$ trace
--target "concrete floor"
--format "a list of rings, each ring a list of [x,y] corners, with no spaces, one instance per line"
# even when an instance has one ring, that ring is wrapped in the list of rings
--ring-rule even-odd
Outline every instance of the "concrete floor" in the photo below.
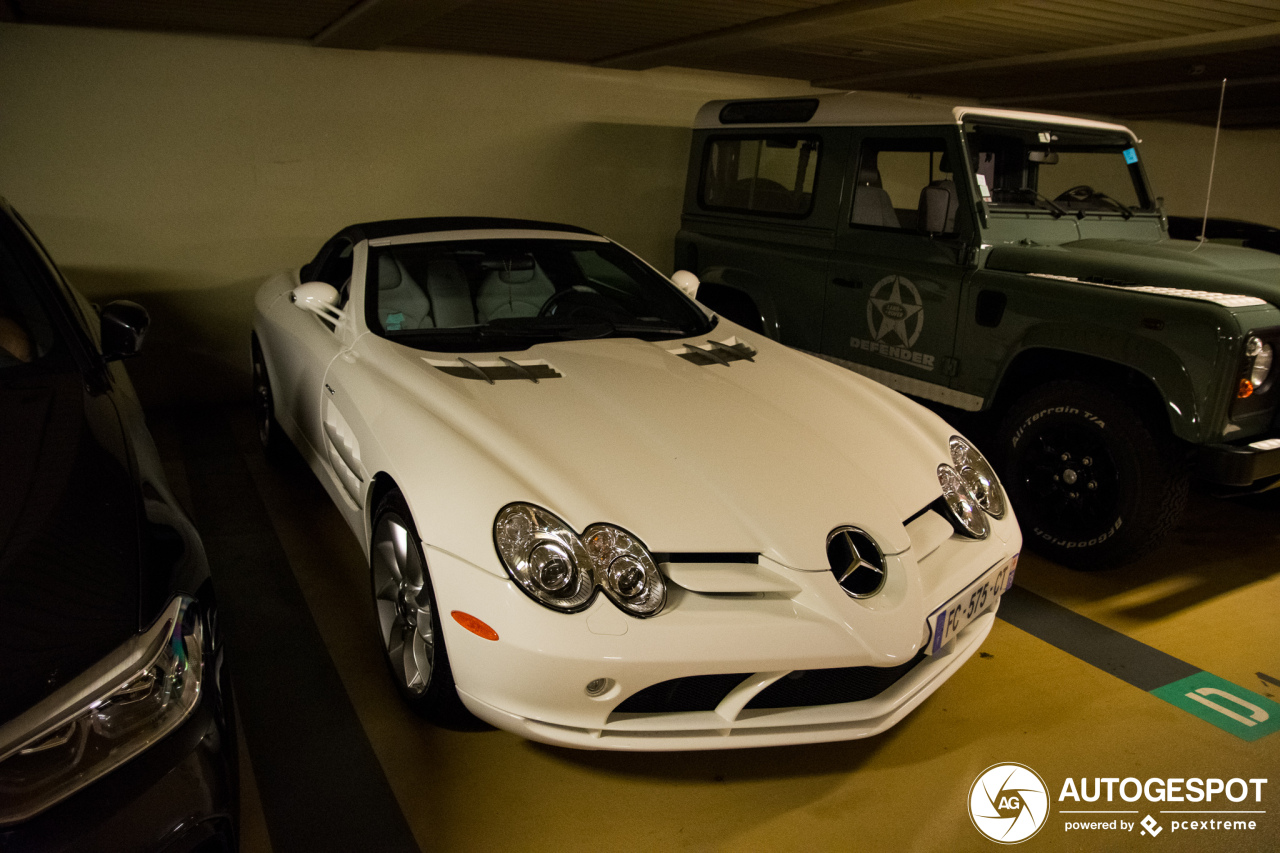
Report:
[[[1060,803],[1026,850],[1278,850],[1280,842],[1280,733],[1246,742],[1000,619],[976,658],[896,728],[873,739],[827,745],[695,753],[624,754],[574,751],[535,744],[501,731],[453,732],[430,726],[404,709],[388,677],[371,623],[366,560],[315,478],[301,465],[270,466],[259,450],[248,412],[222,409],[206,415],[223,422],[250,477],[396,802],[421,850],[474,851],[517,850],[883,850],[950,851],[995,849],[975,829],[965,808],[971,784],[984,769],[999,762],[1021,762],[1040,773],[1055,799],[1065,777],[1268,778],[1262,801],[1213,807],[1254,810],[1255,832],[1216,833],[1164,831],[1156,838],[1114,831],[1066,832]],[[1280,501],[1224,501],[1197,494],[1185,521],[1168,544],[1136,565],[1099,575],[1071,572],[1026,553],[1018,569],[1017,584],[1074,612],[1261,695],[1280,701],[1280,645],[1274,637],[1280,605]],[[297,846],[268,825],[253,775],[260,745],[244,738],[243,851],[283,851]],[[192,494],[183,457],[182,418],[161,412],[150,420],[179,498],[191,506]],[[1110,806],[1137,811],[1120,817],[1139,821],[1161,807],[1140,803]]]

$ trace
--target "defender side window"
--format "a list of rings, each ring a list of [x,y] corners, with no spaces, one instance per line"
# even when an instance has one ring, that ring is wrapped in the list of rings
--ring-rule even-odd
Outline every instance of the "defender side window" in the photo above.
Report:
[[[901,138],[897,139],[869,139],[864,141],[860,152],[850,219],[851,224],[858,227],[942,235],[954,234],[959,201],[953,169],[942,138]]]
[[[702,207],[799,219],[808,216],[812,208],[814,189],[820,155],[820,141],[817,137],[789,135],[769,135],[753,137],[719,137],[709,141],[704,153],[699,200]]]

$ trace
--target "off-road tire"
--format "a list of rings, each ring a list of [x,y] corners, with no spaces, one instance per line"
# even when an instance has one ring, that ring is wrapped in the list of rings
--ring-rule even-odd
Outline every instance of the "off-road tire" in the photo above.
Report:
[[[1152,422],[1110,389],[1077,380],[1046,382],[1012,404],[998,429],[995,455],[1001,477],[1020,522],[1027,545],[1052,560],[1077,570],[1101,570],[1132,562],[1155,547],[1177,525],[1186,508],[1188,493],[1187,464],[1168,428]]]

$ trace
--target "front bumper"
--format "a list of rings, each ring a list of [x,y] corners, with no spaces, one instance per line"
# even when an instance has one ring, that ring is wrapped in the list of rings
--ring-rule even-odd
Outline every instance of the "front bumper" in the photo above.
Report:
[[[495,708],[460,689],[458,693],[469,710],[483,721],[537,742],[581,749],[633,751],[673,751],[723,749],[831,742],[869,737],[887,730],[916,708],[976,652],[995,623],[994,606],[958,635],[955,649],[947,656],[927,657],[890,688],[876,696],[862,701],[797,708],[745,709],[745,704],[787,673],[771,672],[751,674],[712,711],[652,714],[613,714],[600,728],[578,728],[527,718]]]
[[[564,614],[534,604],[511,582],[442,551],[426,549],[454,678],[463,703],[480,719],[533,740],[584,749],[645,750],[690,750],[833,741],[867,737],[891,727],[933,692],[975,652],[994,624],[995,600],[937,656],[920,655],[932,636],[926,620],[934,609],[1019,550],[1021,538],[1011,515],[996,525],[997,534],[982,543],[954,535],[948,521],[923,517],[908,527],[913,548],[890,558],[885,589],[869,600],[851,600],[828,573],[787,571],[803,589],[799,593],[703,595],[669,585],[668,607],[657,617],[641,620],[627,617],[602,595],[582,613]],[[455,609],[483,620],[499,634],[497,642],[468,633],[447,615]],[[668,690],[668,699],[635,703],[638,697]]]
[[[1263,480],[1280,475],[1280,438],[1255,439],[1249,443],[1241,445],[1227,444],[1206,445],[1199,448],[1196,460],[1196,471],[1199,478],[1219,486],[1238,488],[1248,488]]]

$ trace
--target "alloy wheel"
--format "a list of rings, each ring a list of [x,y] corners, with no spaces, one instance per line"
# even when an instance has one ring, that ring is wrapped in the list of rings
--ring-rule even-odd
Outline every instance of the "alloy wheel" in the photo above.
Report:
[[[421,553],[404,521],[394,512],[383,514],[376,529],[372,551],[372,575],[377,616],[386,654],[403,687],[415,694],[420,694],[430,685],[435,659],[434,615]]]

